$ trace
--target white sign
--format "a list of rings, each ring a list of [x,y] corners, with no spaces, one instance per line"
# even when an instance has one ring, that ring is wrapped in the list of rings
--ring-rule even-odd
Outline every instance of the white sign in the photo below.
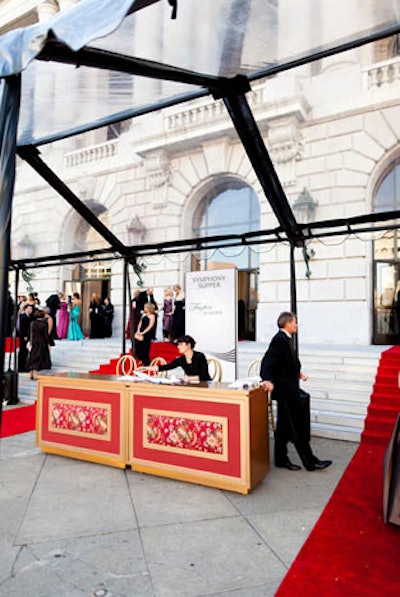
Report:
[[[234,267],[225,269],[186,273],[186,321],[185,325],[186,333],[192,336],[196,341],[195,349],[205,353],[207,358],[211,357],[217,359],[222,365],[222,381],[234,381],[237,376],[237,271]],[[210,375],[212,373],[210,365]]]

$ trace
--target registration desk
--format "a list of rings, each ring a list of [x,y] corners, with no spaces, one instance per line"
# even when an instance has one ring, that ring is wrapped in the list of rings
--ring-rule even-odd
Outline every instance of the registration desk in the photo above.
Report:
[[[124,468],[129,465],[132,470],[215,487],[246,494],[263,479],[269,469],[269,453],[267,396],[263,389],[241,390],[231,389],[224,383],[212,383],[165,385],[130,381],[116,376],[69,373],[51,373],[38,376],[37,425],[37,445],[46,452]]]

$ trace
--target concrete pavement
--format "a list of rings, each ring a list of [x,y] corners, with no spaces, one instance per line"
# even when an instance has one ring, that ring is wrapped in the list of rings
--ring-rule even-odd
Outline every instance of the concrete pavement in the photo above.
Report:
[[[224,491],[42,453],[35,445],[35,433],[31,433],[0,439],[0,596],[5,597],[189,597],[211,596],[240,597],[272,597],[299,550],[313,527],[357,447],[356,443],[312,437],[314,452],[321,458],[333,458],[334,466],[322,471],[308,472],[304,470],[292,472],[272,466],[264,481],[247,496]],[[299,462],[294,452],[291,460]]]

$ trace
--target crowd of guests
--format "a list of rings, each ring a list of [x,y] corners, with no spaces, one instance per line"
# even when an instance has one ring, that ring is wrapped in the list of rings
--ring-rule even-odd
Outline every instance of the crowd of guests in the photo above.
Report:
[[[29,371],[32,379],[36,378],[38,370],[51,368],[50,348],[55,345],[55,339],[67,338],[73,340],[85,338],[79,323],[82,304],[79,293],[75,293],[67,300],[63,293],[51,294],[42,305],[37,293],[31,292],[28,296],[20,295],[18,299],[16,328],[20,343],[18,358],[18,372],[24,372]]]
[[[82,313],[82,301],[77,291],[68,297],[61,291],[50,295],[42,305],[37,292],[32,292],[27,295],[18,295],[16,330],[20,340],[20,347],[18,355],[18,368],[20,372],[30,371],[32,379],[36,377],[38,370],[51,368],[50,350],[57,339],[80,340],[85,338],[81,325]],[[144,365],[149,365],[150,342],[156,339],[158,324],[164,341],[176,343],[185,333],[185,298],[182,289],[178,284],[170,288],[165,288],[163,303],[159,306],[154,297],[153,288],[135,291],[132,301],[130,314],[126,332],[127,337],[131,339],[133,351]],[[103,300],[99,294],[93,293],[88,309],[90,328],[89,338],[107,338],[112,336],[112,325],[115,309],[107,296]],[[14,303],[10,294],[10,305],[8,311],[14,314]],[[11,324],[8,335],[12,335]]]
[[[161,322],[162,336],[164,341],[177,343],[179,339],[185,334],[185,299],[184,294],[180,285],[176,285],[171,288],[164,288],[164,297],[162,306],[160,308],[154,298],[153,288],[149,288],[135,291],[131,305],[131,311],[126,331],[126,337],[131,339],[133,351],[139,360],[145,365],[149,365],[150,361],[149,355],[150,351],[151,341],[156,339],[158,319],[160,316]]]

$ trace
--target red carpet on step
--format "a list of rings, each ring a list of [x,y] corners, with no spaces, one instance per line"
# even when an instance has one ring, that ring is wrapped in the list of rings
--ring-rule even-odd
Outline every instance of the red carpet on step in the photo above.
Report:
[[[151,342],[150,355],[150,361],[157,357],[163,357],[168,363],[178,356],[179,356],[179,352],[176,345],[170,342]],[[116,375],[116,367],[119,359],[121,355],[111,360],[107,363],[100,365],[98,369],[89,371],[89,373],[95,374],[107,374]]]
[[[383,459],[400,407],[400,391],[398,385],[398,373],[400,369],[400,347],[396,346],[382,353],[373,390],[360,446],[348,466],[331,498],[276,593],[277,597],[291,597],[295,595],[342,597],[377,597],[392,597],[400,595],[400,527],[384,523],[382,507]]]
[[[25,406],[20,406],[7,410],[3,410],[0,431],[0,437],[6,437],[34,430],[36,421],[36,404]]]

